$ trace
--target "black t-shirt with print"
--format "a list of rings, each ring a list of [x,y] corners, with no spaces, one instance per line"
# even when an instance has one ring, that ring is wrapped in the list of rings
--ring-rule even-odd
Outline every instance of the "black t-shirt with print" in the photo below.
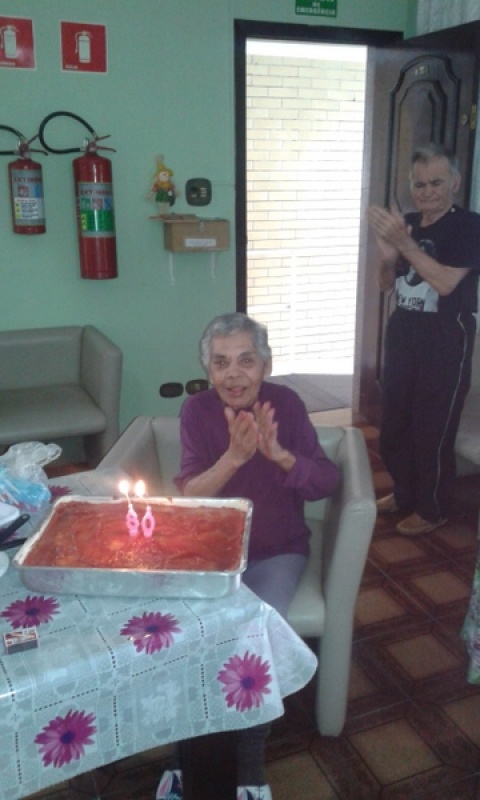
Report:
[[[413,311],[437,312],[443,316],[456,316],[459,311],[468,313],[477,311],[477,290],[480,267],[480,214],[455,206],[432,225],[420,227],[421,214],[415,212],[406,214],[405,218],[407,223],[412,228],[411,236],[425,252],[441,264],[453,267],[469,267],[471,271],[462,279],[454,290],[448,296],[439,296],[437,292],[429,286],[405,259],[400,259],[397,268],[396,293],[397,307]]]

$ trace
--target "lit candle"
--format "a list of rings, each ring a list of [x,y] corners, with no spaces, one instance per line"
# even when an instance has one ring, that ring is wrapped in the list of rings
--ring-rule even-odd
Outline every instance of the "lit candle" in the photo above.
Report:
[[[126,525],[130,536],[135,537],[138,533],[140,522],[138,516],[129,498],[129,486],[128,481],[122,480],[119,484],[119,489],[126,497],[128,505],[127,513],[125,519]]]
[[[141,524],[144,537],[149,538],[151,537],[155,528],[155,520],[150,505],[147,504],[145,513],[142,519]],[[140,497],[144,496],[146,490],[145,483],[140,480],[135,484],[135,494]]]
[[[138,480],[135,485],[134,490],[134,492],[137,497],[141,498],[145,495],[146,489],[146,488],[145,484],[143,480]]]
[[[118,487],[120,492],[126,496],[128,502],[129,498],[129,484],[127,480],[121,480]]]

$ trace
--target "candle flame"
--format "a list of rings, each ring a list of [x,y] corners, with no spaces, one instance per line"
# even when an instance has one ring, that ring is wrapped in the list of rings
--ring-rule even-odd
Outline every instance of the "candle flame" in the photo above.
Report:
[[[120,492],[128,497],[129,489],[129,484],[127,480],[121,480],[119,483],[119,487],[118,487]]]
[[[139,480],[135,485],[134,489],[135,495],[139,497],[143,497],[144,496],[146,491],[146,487],[144,482],[143,480]]]

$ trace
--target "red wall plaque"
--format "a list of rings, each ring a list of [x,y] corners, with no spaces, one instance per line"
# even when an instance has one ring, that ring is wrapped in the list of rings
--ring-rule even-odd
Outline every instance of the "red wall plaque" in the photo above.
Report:
[[[0,66],[14,68],[35,68],[35,58],[33,32],[33,23],[31,19],[19,18],[0,16]]]
[[[62,66],[63,70],[89,72],[106,72],[106,27],[102,25],[72,22],[61,22],[61,34]]]

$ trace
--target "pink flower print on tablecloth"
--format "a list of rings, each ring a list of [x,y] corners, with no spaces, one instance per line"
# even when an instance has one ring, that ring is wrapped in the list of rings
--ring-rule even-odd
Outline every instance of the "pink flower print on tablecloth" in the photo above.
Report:
[[[50,622],[54,615],[58,613],[60,609],[57,599],[53,597],[33,596],[28,596],[23,600],[16,600],[5,610],[1,612],[0,616],[9,620],[13,629],[33,627]]]
[[[223,685],[222,690],[225,694],[228,707],[236,706],[237,711],[244,711],[259,707],[264,701],[264,695],[270,693],[268,686],[272,679],[269,670],[270,665],[267,661],[262,662],[260,656],[250,655],[247,650],[243,658],[238,655],[232,656],[224,666],[224,669],[219,672],[217,678]]]
[[[173,644],[174,639],[173,634],[181,631],[176,618],[170,613],[164,614],[157,612],[144,612],[141,617],[132,617],[125,626],[121,629],[120,633],[131,638],[135,647],[138,652],[145,650],[146,654],[151,654],[165,647],[168,648]]]
[[[78,760],[83,756],[85,746],[93,743],[92,735],[96,732],[96,727],[92,724],[95,718],[94,714],[87,714],[83,711],[75,711],[69,710],[65,717],[58,716],[49,722],[35,738],[35,744],[40,745],[39,750],[45,766],[52,764],[56,767],[61,767],[65,764],[69,764],[73,760]]]

